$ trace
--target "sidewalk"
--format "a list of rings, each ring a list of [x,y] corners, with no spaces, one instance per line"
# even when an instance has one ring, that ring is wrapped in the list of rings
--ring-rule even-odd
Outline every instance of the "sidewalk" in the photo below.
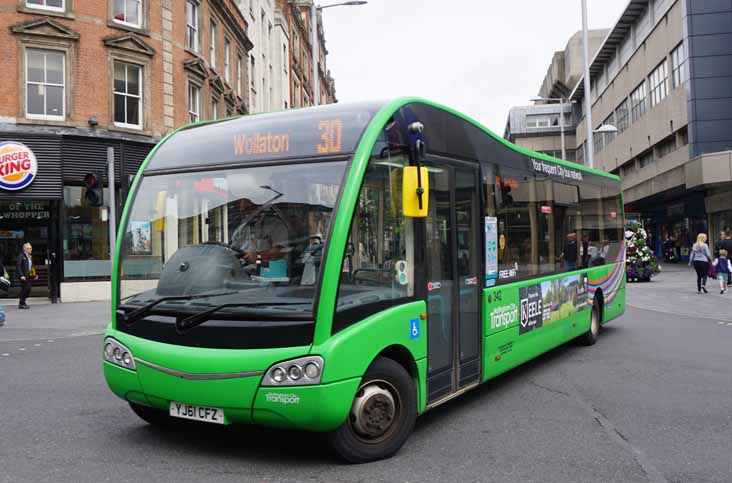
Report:
[[[719,294],[719,285],[717,280],[708,280],[706,286],[709,294],[697,294],[695,270],[684,263],[673,264],[661,263],[662,271],[647,283],[627,283],[627,301],[628,305],[638,308],[689,316],[689,317],[714,319],[720,321],[732,321],[732,290],[724,295]]]
[[[4,306],[6,314],[6,321],[4,326],[0,328],[0,341],[25,340],[66,337],[83,335],[102,334],[110,318],[110,302],[70,303],[51,304],[45,299],[29,299],[30,310],[21,310],[17,308],[17,299],[0,299],[0,303]]]

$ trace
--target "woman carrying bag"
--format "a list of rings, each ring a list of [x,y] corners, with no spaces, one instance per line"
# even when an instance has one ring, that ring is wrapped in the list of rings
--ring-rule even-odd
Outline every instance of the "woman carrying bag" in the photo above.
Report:
[[[697,237],[697,239],[690,252],[689,261],[689,266],[693,265],[697,275],[697,285],[698,293],[708,293],[706,287],[705,287],[711,260],[711,254],[708,246],[706,243],[707,237],[705,233],[700,233]]]

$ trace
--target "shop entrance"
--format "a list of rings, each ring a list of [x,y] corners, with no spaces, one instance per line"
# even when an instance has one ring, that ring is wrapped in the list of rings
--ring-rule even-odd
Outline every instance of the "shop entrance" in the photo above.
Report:
[[[33,283],[31,297],[48,297],[51,293],[51,288],[58,294],[58,263],[51,263],[51,253],[57,253],[58,235],[57,219],[58,201],[35,200],[33,201],[0,201],[0,256],[12,282],[12,286],[5,296],[11,298],[17,298],[19,294],[19,286],[16,274],[16,262],[25,242],[30,242],[33,247],[33,261],[38,277]]]

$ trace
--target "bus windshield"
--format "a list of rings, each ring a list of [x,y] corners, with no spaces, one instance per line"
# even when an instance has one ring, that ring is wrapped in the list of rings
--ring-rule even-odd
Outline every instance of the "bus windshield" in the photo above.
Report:
[[[119,269],[119,298],[123,308],[131,310],[152,304],[150,310],[195,314],[218,307],[216,318],[238,318],[245,314],[287,319],[288,315],[311,315],[330,221],[338,197],[347,162],[331,161],[170,174],[151,175],[143,178],[134,199],[121,242]]]

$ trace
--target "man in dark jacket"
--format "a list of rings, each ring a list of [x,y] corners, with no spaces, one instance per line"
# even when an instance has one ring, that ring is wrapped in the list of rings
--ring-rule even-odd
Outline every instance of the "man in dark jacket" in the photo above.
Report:
[[[26,303],[26,300],[30,295],[33,280],[37,279],[35,269],[32,260],[32,247],[30,243],[24,243],[22,251],[17,260],[16,267],[16,272],[20,285],[20,290],[19,309],[29,309],[29,307]]]

